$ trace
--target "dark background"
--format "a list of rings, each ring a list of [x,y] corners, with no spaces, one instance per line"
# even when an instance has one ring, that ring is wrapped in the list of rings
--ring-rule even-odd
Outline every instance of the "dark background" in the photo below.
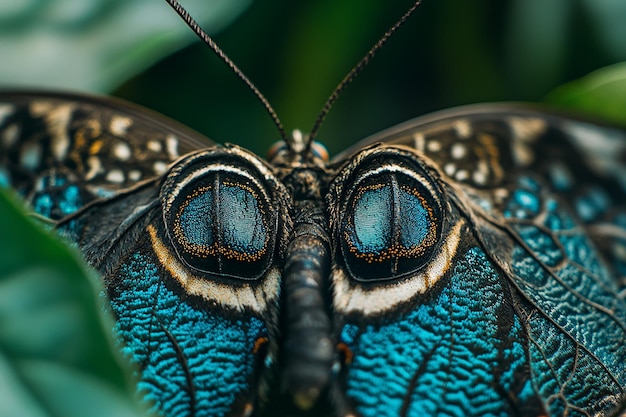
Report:
[[[619,22],[626,28],[626,17],[618,0],[612,13],[610,1],[548,0],[424,0],[415,13],[364,71],[343,94],[332,110],[318,136],[334,153],[368,135],[408,119],[439,109],[470,103],[492,101],[541,101],[556,87],[585,75],[594,70],[621,60],[626,56],[626,35],[621,49],[619,34],[605,35],[612,26],[619,33]],[[393,1],[323,0],[298,2],[283,0],[255,1],[235,22],[215,36],[215,40],[270,100],[288,131],[298,128],[308,132],[331,90],[378,39],[412,4],[411,0]],[[279,136],[269,117],[253,95],[205,46],[196,42],[122,85],[114,94],[157,110],[192,127],[219,142],[233,142],[262,154]],[[598,9],[601,3],[605,16],[599,17]]]

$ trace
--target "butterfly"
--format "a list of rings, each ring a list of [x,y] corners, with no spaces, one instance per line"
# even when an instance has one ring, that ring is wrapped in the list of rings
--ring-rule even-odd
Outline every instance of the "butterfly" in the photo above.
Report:
[[[138,368],[137,390],[155,412],[167,416],[327,415],[332,416],[520,415],[613,415],[626,405],[626,307],[624,285],[626,266],[626,131],[618,127],[522,105],[481,105],[449,110],[415,119],[368,138],[330,160],[322,145],[297,131],[270,150],[267,160],[235,145],[220,145],[187,128],[150,111],[113,99],[70,94],[8,91],[0,94],[0,182],[16,188],[36,213],[54,221],[56,230],[79,247],[88,263],[101,273],[123,352]]]

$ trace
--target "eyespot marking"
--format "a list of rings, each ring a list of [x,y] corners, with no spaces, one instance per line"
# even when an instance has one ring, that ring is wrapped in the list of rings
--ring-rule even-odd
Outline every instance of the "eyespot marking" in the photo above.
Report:
[[[433,244],[434,235],[431,231],[430,223],[433,219],[433,211],[424,198],[417,191],[406,186],[400,187],[398,198],[401,206],[400,210],[404,211],[415,223],[408,224],[404,222],[400,223],[399,238],[395,243],[391,230],[388,226],[394,222],[392,209],[385,204],[393,199],[393,188],[386,184],[376,184],[362,189],[355,195],[356,204],[354,208],[353,227],[353,234],[344,229],[344,239],[350,243],[351,248],[350,252],[356,257],[364,260],[368,263],[379,262],[396,257],[417,257],[423,253],[424,243]]]
[[[393,310],[399,306],[412,300],[416,296],[424,293],[435,286],[446,273],[450,267],[455,256],[461,239],[461,230],[464,223],[461,219],[451,228],[447,237],[439,250],[424,269],[405,279],[389,283],[384,282],[379,285],[364,286],[351,280],[347,273],[344,269],[335,267],[331,273],[331,280],[333,284],[333,304],[336,311],[342,314],[357,313],[368,316],[380,315]]]
[[[365,151],[366,155],[355,167],[347,168],[337,177],[338,181],[351,184],[340,194],[336,195],[337,203],[345,208],[334,225],[344,264],[353,280],[365,282],[388,281],[410,274],[425,266],[439,244],[443,226],[441,191],[430,175],[415,159],[413,154],[396,154],[384,149],[378,149],[371,152]]]
[[[269,269],[261,283],[239,282],[235,285],[214,280],[196,275],[180,262],[177,257],[161,240],[156,229],[153,225],[148,225],[147,230],[149,234],[152,247],[160,263],[188,294],[201,297],[212,304],[227,309],[243,312],[247,309],[257,313],[262,313],[271,305],[276,302],[279,293],[280,281],[280,271],[276,268]]]
[[[182,244],[187,252],[199,257],[215,256],[222,255],[227,259],[245,262],[253,262],[257,261],[266,254],[269,239],[263,217],[263,209],[258,206],[258,196],[251,188],[241,184],[224,182],[219,187],[220,193],[214,197],[214,191],[212,187],[202,187],[195,189],[193,193],[189,195],[179,209],[179,214],[175,217],[173,230],[178,242]],[[235,217],[232,213],[223,213],[222,209],[239,208],[245,209]],[[215,228],[214,221],[219,221],[220,225],[217,236],[213,233]]]
[[[236,148],[228,149],[217,147],[190,155],[177,162],[169,172],[163,184],[160,196],[164,223],[169,239],[180,261],[198,273],[205,274],[243,281],[259,281],[270,268],[277,249],[277,242],[285,238],[280,229],[281,213],[286,214],[285,200],[286,192],[262,163]]]

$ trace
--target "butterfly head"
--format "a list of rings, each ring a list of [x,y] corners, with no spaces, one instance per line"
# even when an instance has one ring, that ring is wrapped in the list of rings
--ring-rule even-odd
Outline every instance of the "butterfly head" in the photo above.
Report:
[[[267,156],[267,160],[275,166],[292,168],[308,166],[323,167],[329,162],[329,155],[327,149],[322,143],[312,140],[309,135],[305,135],[299,130],[294,130],[287,140],[282,140],[274,143],[268,152]]]

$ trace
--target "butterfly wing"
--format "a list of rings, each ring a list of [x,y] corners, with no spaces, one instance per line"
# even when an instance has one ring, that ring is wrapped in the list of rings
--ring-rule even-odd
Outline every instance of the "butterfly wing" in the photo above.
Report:
[[[399,152],[412,153],[424,172],[421,177],[441,203],[443,222],[425,223],[443,228],[438,248],[424,267],[397,279],[376,283],[351,281],[349,268],[356,268],[351,256],[336,249],[338,260],[331,279],[340,340],[354,357],[344,376],[347,395],[362,415],[486,415],[592,414],[609,415],[624,407],[626,382],[626,305],[623,292],[626,182],[626,132],[621,129],[520,106],[473,106],[414,120],[369,139],[357,146],[380,143],[353,158],[357,160],[391,146]],[[366,210],[363,196],[347,201],[348,219],[360,218],[356,210]],[[344,204],[348,192],[333,184],[329,204]],[[338,177],[343,180],[362,168],[349,163]],[[377,203],[371,189],[357,192],[358,196],[369,195],[367,203]],[[364,226],[361,236],[374,242]],[[342,215],[330,214],[337,224]],[[428,198],[416,204],[427,207]]]
[[[111,194],[120,189],[141,181],[162,175],[169,164],[185,153],[210,146],[215,144],[188,128],[146,109],[116,99],[75,94],[0,91],[0,124],[2,131],[0,164],[3,168],[2,181],[16,189],[25,197],[47,186],[41,182],[58,180],[73,182],[89,200]],[[56,209],[54,219],[70,213],[69,209]]]
[[[230,232],[236,242],[252,242],[253,249],[273,253],[264,246],[276,241],[276,226],[269,232],[256,225],[253,232],[239,231],[231,213],[219,230],[212,223],[210,213],[216,206],[206,202],[210,197],[220,197],[217,207],[229,210],[245,204],[248,209],[245,225],[261,218],[265,212],[280,212],[266,202],[262,212],[254,207],[261,192],[252,180],[242,185],[236,182],[241,176],[230,175],[219,193],[194,190],[194,183],[205,181],[203,190],[217,184],[216,176],[207,184],[203,175],[194,176],[207,155],[224,154],[228,151],[189,129],[147,110],[115,100],[76,95],[6,92],[0,95],[0,181],[16,189],[38,214],[53,220],[61,233],[78,244],[88,262],[102,274],[123,353],[139,368],[139,392],[159,413],[170,416],[243,415],[251,411],[272,319],[275,314],[278,280],[275,268],[249,282],[230,284],[229,278],[196,269],[180,256],[186,246],[202,251],[201,239],[210,239],[214,230]],[[182,234],[176,238],[170,233],[167,222],[171,217],[181,225]],[[179,174],[196,178],[186,187],[178,188]],[[229,258],[218,254],[220,266]],[[199,221],[189,214],[206,214]]]

